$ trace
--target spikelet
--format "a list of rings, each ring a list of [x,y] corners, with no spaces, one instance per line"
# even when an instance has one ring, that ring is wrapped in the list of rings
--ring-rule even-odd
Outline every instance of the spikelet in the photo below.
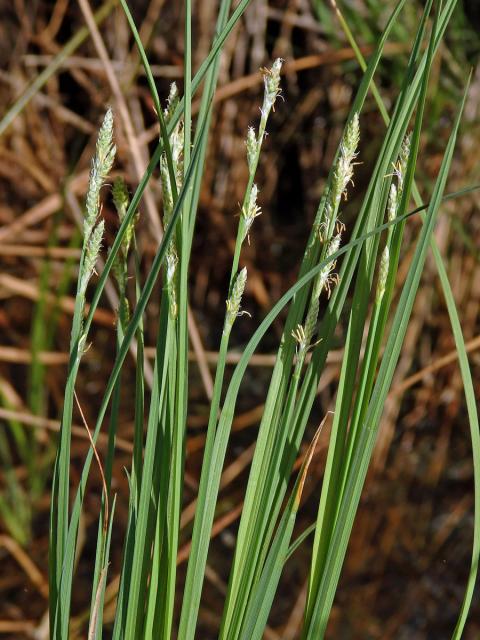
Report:
[[[246,206],[242,210],[241,214],[244,221],[244,229],[242,241],[243,242],[245,238],[249,236],[249,232],[255,218],[261,215],[261,208],[257,204],[258,189],[256,185],[253,184],[248,202]]]
[[[355,160],[358,154],[357,150],[360,137],[358,113],[355,113],[346,127],[340,144],[339,153],[334,166],[330,185],[324,199],[323,207],[319,209],[314,225],[314,232],[309,248],[310,250],[314,245],[317,237],[323,243],[329,242],[336,227],[338,232],[342,230],[344,226],[338,217],[339,207],[342,195],[346,198],[348,184],[352,182]]]
[[[305,327],[299,323],[296,328],[292,330],[291,334],[297,344],[297,352],[299,359],[305,355],[309,345],[310,340],[306,333]]]
[[[171,218],[173,210],[173,198],[172,191],[170,187],[170,180],[166,158],[163,154],[160,160],[160,173],[162,190],[163,200],[163,220],[165,229],[167,228]]]
[[[300,362],[305,357],[306,353],[310,346],[317,325],[319,310],[319,299],[323,290],[327,291],[328,296],[330,298],[332,287],[338,283],[338,275],[333,272],[335,268],[335,261],[330,261],[320,272],[313,283],[311,298],[304,325],[299,324],[291,334],[297,343],[297,355]],[[332,239],[329,244],[324,258],[328,258],[338,251],[341,240],[341,234],[337,233]]]
[[[183,124],[180,119],[171,133],[169,140],[172,157],[173,170],[175,181],[176,191],[178,192],[182,185],[183,181],[183,151],[184,139]],[[163,153],[160,160],[160,173],[163,197],[164,214],[163,219],[165,230],[170,222],[173,211],[174,204],[173,199],[173,192],[166,154]],[[164,112],[166,122],[170,120],[178,103],[178,91],[175,83],[172,83],[167,103],[167,107]]]
[[[397,186],[394,181],[391,183],[387,207],[387,218],[388,222],[393,222],[397,215],[402,195],[404,183],[404,179],[410,151],[411,135],[407,134],[404,139],[401,146],[397,162],[393,164],[393,175],[397,181]]]
[[[172,318],[176,318],[178,311],[176,288],[176,275],[177,271],[178,257],[176,251],[175,246],[171,241],[166,257],[166,278],[167,288],[169,295],[169,310]]]
[[[100,253],[104,231],[104,220],[102,219],[96,226],[91,233],[86,246],[85,254],[80,281],[79,295],[84,296],[89,282],[95,271],[95,265]]]
[[[176,288],[177,288],[176,277],[178,261],[177,249],[174,235],[172,235],[166,254],[166,266],[165,275],[166,287],[169,297],[169,310],[171,317],[176,318],[178,310]],[[170,135],[169,141],[172,157],[172,161],[176,192],[180,190],[183,183],[183,157],[184,135],[183,124],[180,119]],[[160,160],[160,172],[163,200],[163,221],[165,230],[167,230],[171,222],[174,206],[174,192],[167,161],[167,155],[163,153]],[[169,123],[178,104],[179,100],[178,90],[176,84],[172,83],[164,114],[166,123]]]
[[[388,222],[393,222],[397,214],[398,202],[398,192],[395,184],[393,182],[390,187],[389,198],[387,208],[387,218]]]
[[[395,167],[395,174],[397,178],[398,184],[398,188],[399,196],[400,198],[403,190],[404,180],[407,165],[410,154],[411,140],[411,133],[407,133],[402,143],[397,163]]]
[[[283,61],[281,58],[277,58],[270,69],[262,69],[264,84],[264,98],[261,110],[262,120],[266,121],[274,105],[277,98],[280,94],[280,74]]]
[[[226,313],[223,334],[229,334],[235,320],[240,312],[241,302],[245,287],[247,278],[247,270],[245,266],[238,274],[233,285],[230,297],[226,300],[226,307],[227,311]]]
[[[113,201],[119,217],[120,223],[123,223],[128,209],[129,199],[128,190],[124,181],[122,178],[118,177],[114,182],[112,189],[112,193]],[[127,228],[122,242],[121,249],[123,255],[126,259],[130,248],[134,232],[135,225],[138,218],[138,212],[131,220]]]
[[[254,128],[250,125],[248,128],[246,141],[247,159],[248,168],[251,175],[254,173],[256,166],[256,162],[257,154],[259,150],[259,143],[257,140]]]
[[[281,58],[277,58],[270,69],[266,68],[261,69],[264,81],[264,94],[262,107],[260,108],[261,116],[258,134],[257,136],[254,128],[250,126],[247,131],[247,136],[245,141],[247,153],[247,162],[250,176],[252,177],[255,173],[269,115],[274,106],[277,97],[281,95],[280,84],[280,74],[283,61]]]
[[[113,165],[116,149],[113,143],[113,114],[110,108],[107,111],[100,129],[96,145],[96,152],[91,164],[87,194],[86,199],[86,213],[84,223],[84,242],[87,242],[95,224],[99,213],[99,208],[100,190],[105,180]]]
[[[179,102],[179,97],[177,85],[174,81],[170,86],[169,95],[167,99],[167,106],[164,110],[164,115],[165,123],[168,125],[170,121]]]
[[[378,279],[376,293],[376,302],[378,305],[381,301],[385,292],[386,284],[387,279],[389,270],[389,248],[387,244],[383,250],[380,262],[379,269]]]
[[[333,178],[331,192],[332,205],[335,203],[339,203],[342,195],[346,196],[346,189],[351,180],[352,182],[354,161],[357,156],[357,149],[359,141],[359,122],[358,115],[356,112],[351,120],[347,125],[340,147],[340,153],[336,163]]]

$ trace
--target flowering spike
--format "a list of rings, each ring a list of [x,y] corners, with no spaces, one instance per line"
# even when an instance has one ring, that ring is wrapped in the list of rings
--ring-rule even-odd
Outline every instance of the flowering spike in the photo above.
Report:
[[[101,249],[104,231],[104,220],[102,219],[96,226],[91,233],[86,246],[85,257],[82,271],[82,275],[80,285],[81,296],[85,294],[88,283],[92,276],[95,270],[95,265]]]
[[[248,236],[249,232],[255,218],[261,214],[261,210],[257,203],[258,189],[256,185],[257,184],[253,184],[247,206],[242,209],[242,215],[244,222],[244,232],[243,236],[242,241]]]
[[[334,171],[332,187],[332,196],[333,204],[339,204],[342,194],[346,194],[346,189],[353,176],[353,172],[354,160],[357,156],[357,149],[359,141],[359,122],[358,115],[356,112],[351,120],[347,125],[340,147],[340,154],[337,160],[336,166]]]
[[[224,328],[224,334],[229,333],[237,316],[239,315],[241,302],[245,287],[247,278],[247,270],[245,266],[238,274],[234,283],[231,294],[226,303],[227,312],[226,312]]]
[[[264,81],[264,101],[261,110],[263,125],[264,126],[271,110],[274,106],[276,99],[280,94],[280,73],[283,62],[282,58],[277,58],[270,69],[262,69]]]
[[[397,189],[394,183],[392,182],[390,190],[387,211],[387,216],[388,222],[392,222],[395,218],[397,213],[398,203],[398,194]]]
[[[171,119],[179,101],[179,97],[178,90],[176,83],[172,81],[170,88],[169,95],[167,99],[167,106],[164,110],[165,123],[168,124]]]
[[[387,244],[382,253],[379,267],[379,271],[376,294],[376,304],[380,303],[382,299],[385,292],[386,284],[387,279],[389,270],[389,248]]]
[[[396,174],[398,181],[398,186],[399,194],[401,195],[403,188],[403,184],[409,157],[410,155],[411,137],[411,133],[407,133],[402,143],[399,155]]]
[[[125,217],[128,206],[129,200],[128,190],[124,181],[121,177],[117,177],[113,183],[112,192],[112,196],[115,207],[119,216],[120,222],[122,222]]]
[[[109,108],[106,113],[98,135],[96,146],[96,152],[91,164],[89,180],[86,201],[86,214],[84,222],[84,241],[87,242],[95,224],[99,211],[99,201],[101,188],[106,178],[112,167],[115,155],[116,149],[113,143],[113,114],[111,109]]]
[[[178,310],[176,292],[175,278],[177,269],[178,259],[174,243],[170,243],[166,258],[166,276],[167,288],[170,299],[170,312],[173,318],[176,318]]]
[[[256,164],[256,160],[258,152],[259,145],[256,136],[254,128],[250,126],[247,132],[246,144],[247,152],[247,161],[250,174],[254,172]]]

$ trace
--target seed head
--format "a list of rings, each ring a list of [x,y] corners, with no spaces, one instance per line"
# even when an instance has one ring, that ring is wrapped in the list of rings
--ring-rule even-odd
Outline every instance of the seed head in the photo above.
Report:
[[[306,331],[302,324],[298,324],[297,326],[291,333],[292,336],[297,343],[299,352],[305,352],[309,342],[307,338]]]
[[[398,164],[398,170],[397,174],[399,191],[401,195],[403,188],[403,183],[408,161],[410,155],[411,139],[411,134],[409,131],[406,135],[402,143],[399,155]]]
[[[176,190],[178,192],[183,182],[183,157],[184,135],[183,124],[180,119],[170,135],[169,139]],[[173,210],[173,192],[166,154],[163,153],[160,160],[160,174],[162,186],[164,213],[164,222],[165,230],[168,226]],[[175,83],[172,83],[170,93],[168,100],[168,106],[165,112],[166,120],[169,110],[173,113],[178,101],[178,95]]]
[[[167,268],[166,273],[167,282],[170,284],[173,280],[178,262],[178,257],[175,250],[169,250],[166,257]]]
[[[96,146],[96,154],[103,172],[102,172],[104,176],[109,173],[112,165],[115,153],[115,148],[112,143],[113,137],[113,113],[110,107],[108,108],[102,124],[100,128]]]
[[[172,192],[170,188],[170,180],[166,158],[163,154],[160,160],[160,173],[162,190],[163,200],[163,207],[164,227],[167,228],[173,211],[173,199]]]
[[[376,294],[376,304],[380,303],[383,297],[385,290],[389,269],[389,248],[387,244],[382,253],[381,259],[380,261],[378,278]]]
[[[404,180],[408,161],[410,152],[411,136],[409,132],[403,140],[397,160],[393,165],[393,176],[397,177],[398,189],[398,200],[400,200],[402,193],[404,184]]]
[[[339,250],[341,239],[341,234],[339,233],[333,237],[328,246],[327,252],[326,255],[327,258],[331,256]],[[329,264],[334,264],[333,262]]]
[[[306,348],[310,345],[312,338],[316,328],[318,318],[319,308],[319,297],[314,296],[316,297],[312,297],[311,303],[309,307],[305,321],[305,336],[307,341]]]
[[[177,85],[174,81],[170,86],[169,95],[167,99],[167,106],[164,110],[165,123],[168,124],[171,119],[179,101],[179,97]]]
[[[255,132],[254,128],[250,126],[247,132],[246,144],[247,152],[247,161],[250,174],[254,171],[255,167],[258,149],[258,143]]]
[[[89,281],[95,270],[95,265],[101,249],[104,231],[104,220],[102,219],[96,226],[91,233],[86,246],[85,257],[82,269],[82,274],[80,284],[80,295],[84,295]]]
[[[173,242],[170,242],[166,258],[166,273],[167,289],[169,294],[170,304],[170,313],[174,319],[177,315],[178,310],[176,294],[176,278],[175,278],[177,269],[178,259],[175,246]]]
[[[244,220],[244,232],[243,236],[242,241],[248,236],[249,232],[255,218],[261,214],[261,208],[257,204],[258,189],[256,185],[253,184],[248,202],[246,206],[242,210],[242,216]]]
[[[394,183],[392,182],[390,190],[387,211],[387,216],[388,222],[393,222],[397,214],[398,204],[398,194],[397,189]]]
[[[113,183],[112,192],[113,201],[119,217],[121,223],[125,217],[128,206],[129,200],[128,190],[124,181],[121,177],[117,177]]]
[[[241,302],[245,287],[247,278],[247,270],[245,266],[238,274],[234,283],[231,294],[226,303],[227,312],[226,313],[224,329],[224,334],[229,333],[237,316],[239,315]]]
[[[106,178],[112,167],[115,155],[116,149],[113,143],[113,114],[110,108],[108,109],[98,134],[96,146],[96,152],[91,164],[89,180],[86,201],[86,214],[84,222],[84,235],[85,241],[87,241],[95,224],[99,211],[99,200],[101,188]]]
[[[280,94],[280,73],[283,62],[282,58],[277,58],[270,69],[262,69],[264,81],[264,98],[263,105],[261,110],[262,118],[265,122],[269,114],[275,103],[276,99]]]
[[[334,170],[332,186],[331,192],[332,204],[339,204],[342,194],[346,195],[346,189],[349,183],[352,181],[354,161],[357,156],[357,149],[359,141],[359,123],[358,114],[355,113],[353,117],[346,127],[342,141],[340,145],[340,153]]]

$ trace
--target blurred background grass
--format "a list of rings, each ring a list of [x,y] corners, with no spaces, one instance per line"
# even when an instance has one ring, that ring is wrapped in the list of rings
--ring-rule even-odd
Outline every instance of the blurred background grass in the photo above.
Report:
[[[64,0],[0,0],[0,535],[0,633],[10,638],[41,638],[46,609],[49,483],[63,394],[80,236],[77,228],[96,131],[107,104],[115,105],[105,70],[75,2]],[[254,0],[225,48],[192,259],[190,299],[202,347],[190,371],[194,379],[189,409],[189,432],[181,573],[186,558],[209,404],[201,371],[216,359],[239,205],[247,178],[243,140],[248,125],[256,120],[263,85],[258,69],[279,55],[286,60],[282,102],[270,124],[258,176],[262,213],[244,257],[250,274],[245,305],[257,321],[292,282],[351,100],[362,75],[329,2]],[[329,638],[448,638],[454,625],[468,570],[472,536],[473,492],[470,440],[453,340],[434,267],[428,262],[392,390],[386,405],[377,447],[351,541],[329,628]],[[418,176],[421,194],[428,199],[467,73],[475,68],[449,187],[451,191],[479,182],[480,10],[476,0],[459,3],[433,71]],[[218,622],[248,468],[281,324],[267,337],[246,376],[229,451],[201,613],[201,638],[210,639]],[[480,380],[480,287],[478,194],[444,204],[436,233],[453,286],[476,383]],[[90,4],[104,13],[101,28],[113,69],[127,101],[140,159],[145,164],[158,136],[155,113],[122,11],[113,2]],[[165,0],[131,0],[130,5],[153,67],[160,95],[166,97],[171,80],[182,80],[182,3]],[[110,295],[99,309],[77,390],[89,424],[94,419],[115,347],[114,303]],[[305,593],[309,546],[303,545],[287,564],[266,637],[295,639]],[[82,637],[82,616],[89,603],[89,584],[101,490],[101,479],[94,468],[81,529],[82,554],[74,598],[74,636]],[[410,0],[394,30],[376,81],[388,107],[398,88],[422,1]],[[338,4],[365,54],[372,49],[395,3],[378,0],[345,0]],[[384,126],[371,97],[362,116],[361,164],[344,218],[348,228],[377,150]],[[111,571],[114,589],[127,510],[127,481],[120,457],[113,478],[118,496]],[[195,64],[207,54],[217,8],[215,0],[194,3]],[[324,434],[305,489],[306,500],[298,519],[298,532],[312,522],[320,487],[328,434]],[[129,455],[133,429],[133,370],[127,362],[118,445]],[[316,410],[318,419],[332,405],[342,355],[340,350],[331,358],[320,386]],[[118,169],[133,191],[138,179],[124,130],[117,123]],[[74,482],[78,477],[89,442],[78,417],[72,448]],[[138,237],[146,271],[156,248],[143,210]],[[8,110],[50,68],[49,78],[21,110]],[[465,637],[480,638],[480,605],[476,597]],[[235,333],[235,350],[238,354],[257,322],[244,321]],[[112,204],[106,201],[103,212],[110,241],[117,229]],[[145,324],[146,345],[154,345],[155,303]],[[55,70],[51,63],[72,39],[78,44]],[[160,182],[152,180],[149,193],[156,206],[161,207]],[[418,220],[405,232],[417,234]],[[107,600],[106,622],[114,605]]]

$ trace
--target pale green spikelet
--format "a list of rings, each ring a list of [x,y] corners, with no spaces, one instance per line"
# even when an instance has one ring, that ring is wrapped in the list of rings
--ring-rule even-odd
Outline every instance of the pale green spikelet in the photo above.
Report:
[[[403,186],[406,169],[408,161],[410,155],[411,139],[411,133],[407,133],[402,143],[397,164],[395,168],[395,174],[398,180],[398,184],[399,198],[401,195],[403,190]]]
[[[325,289],[330,297],[331,291],[331,287],[338,282],[338,276],[332,273],[335,267],[335,262],[331,261],[323,268],[315,279],[313,284],[310,302],[304,325],[297,325],[296,329],[292,331],[292,336],[297,343],[297,355],[300,366],[311,343],[317,325],[319,310],[319,299],[322,292]],[[333,237],[328,246],[326,252],[326,259],[338,251],[341,239],[341,234],[339,233]]]
[[[252,179],[256,170],[263,141],[265,134],[267,121],[270,113],[274,106],[277,97],[281,95],[280,84],[280,73],[283,62],[282,58],[277,58],[270,69],[266,68],[261,69],[264,81],[264,95],[262,107],[260,108],[261,116],[258,134],[256,134],[255,129],[251,126],[248,128],[246,140],[247,156],[247,161],[250,178]]]
[[[225,318],[224,331],[225,334],[229,333],[237,316],[238,316],[240,312],[241,302],[245,287],[247,278],[247,270],[245,266],[238,274],[233,285],[230,297],[226,300],[226,306],[227,310]]]
[[[335,217],[334,212],[335,210],[328,198],[324,206],[322,220],[317,224],[315,224],[316,233],[314,235],[319,237],[320,242],[325,243],[328,239],[330,230],[334,228],[335,224]]]
[[[274,105],[277,98],[280,94],[280,74],[283,62],[282,58],[277,58],[270,69],[262,69],[264,81],[264,99],[261,111],[262,117],[265,121]]]
[[[178,259],[174,243],[170,242],[166,257],[166,284],[169,297],[169,310],[172,318],[176,318],[178,310],[176,290],[176,279]]]
[[[96,226],[91,233],[86,246],[85,255],[80,283],[80,288],[79,295],[85,296],[85,294],[88,283],[95,271],[95,265],[100,253],[104,231],[104,220],[102,219]]]
[[[343,225],[338,217],[339,207],[342,195],[346,198],[346,191],[349,183],[352,182],[355,160],[358,154],[357,150],[360,138],[359,119],[356,112],[345,128],[339,149],[339,153],[333,169],[332,178],[324,199],[322,207],[318,210],[314,226],[314,231],[311,242],[307,250],[310,250],[314,245],[317,237],[323,243],[329,242],[335,229],[342,229]]]
[[[127,187],[124,181],[120,176],[114,182],[112,190],[113,201],[119,217],[120,223],[123,223],[128,209],[129,201],[129,196]],[[136,223],[138,219],[138,212],[131,220],[127,227],[122,243],[121,248],[122,253],[125,259],[127,257],[132,241]]]
[[[397,214],[398,202],[398,192],[395,184],[393,182],[391,185],[387,209],[387,218],[388,222],[393,222]]]
[[[170,88],[169,95],[167,99],[167,106],[164,110],[164,115],[166,125],[169,123],[177,106],[179,102],[179,98],[178,89],[176,83],[172,81]]]
[[[112,197],[115,206],[119,217],[121,223],[125,217],[128,208],[129,200],[128,190],[124,181],[121,177],[117,177],[113,183],[112,192]]]
[[[252,187],[247,205],[242,210],[241,214],[244,221],[244,231],[242,241],[248,236],[251,227],[255,218],[261,215],[261,208],[257,205],[258,189],[255,183]]]
[[[120,259],[118,253],[112,265],[112,272],[115,279],[117,283],[121,298],[125,292],[126,286],[126,265],[124,259]]]
[[[304,325],[298,325],[292,334],[298,345],[298,357],[300,361],[304,358],[309,347],[316,328],[319,311],[319,299],[323,290],[326,290],[330,296],[332,286],[338,283],[338,275],[333,273],[335,266],[335,262],[331,261],[323,268],[315,279],[313,284],[311,298]],[[341,234],[339,233],[333,237],[328,246],[325,257],[328,258],[338,251],[341,239]]]
[[[319,311],[319,297],[314,297],[311,301],[307,314],[305,321],[305,334],[307,341],[307,348],[310,344],[315,331],[317,323]]]
[[[183,183],[183,160],[184,138],[183,122],[179,120],[179,122],[173,131],[170,137],[170,141],[172,156],[172,160],[175,172],[177,191],[180,190]]]
[[[383,250],[380,262],[378,279],[376,293],[376,302],[378,305],[381,301],[385,292],[386,283],[388,275],[389,269],[389,263],[390,259],[389,254],[389,248],[387,244]]]
[[[138,212],[130,221],[123,237],[120,250],[115,257],[112,267],[112,272],[116,280],[118,286],[120,301],[117,317],[120,317],[122,309],[124,316],[123,322],[126,322],[129,314],[129,307],[128,300],[126,296],[127,280],[127,275],[128,271],[127,262],[128,255],[134,234],[135,226],[138,216]],[[112,193],[113,201],[119,217],[120,223],[123,223],[127,213],[129,202],[129,196],[127,187],[123,179],[119,177],[113,182]]]
[[[170,136],[170,141],[172,156],[173,167],[175,178],[177,194],[182,185],[183,179],[183,127],[180,122]],[[166,155],[163,153],[160,161],[160,173],[162,188],[164,211],[164,227],[167,228],[171,218],[173,211],[174,204],[173,199],[173,192]]]
[[[306,353],[309,343],[304,326],[299,323],[294,330],[292,330],[291,334],[297,344],[298,355]]]
[[[165,283],[169,298],[169,311],[172,318],[176,318],[178,310],[177,305],[177,280],[176,276],[178,260],[177,249],[174,235],[172,235],[166,255]],[[169,139],[175,183],[175,190],[177,194],[183,183],[183,159],[184,137],[183,123],[180,119],[172,132]],[[174,207],[174,192],[167,161],[167,156],[163,152],[160,162],[160,173],[163,197],[163,220],[165,231],[170,225]],[[164,112],[166,121],[169,122],[179,102],[179,97],[176,84],[172,83],[167,103],[167,107]]]
[[[340,246],[341,238],[341,234],[337,233],[332,239],[329,244],[328,247],[326,257],[328,258],[338,251]],[[330,263],[333,265],[331,268],[334,268],[334,262]]]
[[[184,138],[183,123],[180,119],[171,133],[169,140],[172,157],[173,171],[175,179],[175,185],[177,194],[183,183],[183,154]],[[173,212],[174,202],[173,195],[174,191],[172,187],[166,154],[163,153],[160,160],[160,173],[162,189],[164,210],[163,215],[163,219],[165,230],[168,226]],[[167,103],[167,107],[164,112],[166,121],[170,119],[178,103],[178,91],[175,83],[172,83]]]
[[[247,154],[247,162],[250,174],[252,174],[255,170],[256,164],[256,160],[259,148],[259,144],[256,137],[255,130],[251,125],[247,132],[246,144]]]
[[[335,261],[330,261],[321,271],[315,282],[314,287],[313,296],[318,297],[324,289],[327,292],[330,298],[332,286],[338,284],[338,275],[333,273],[336,263]],[[339,248],[341,240],[341,234],[339,233],[333,237],[328,246],[325,257],[327,258],[337,252]]]
[[[86,213],[84,223],[84,242],[87,242],[90,235],[95,224],[99,211],[100,190],[113,165],[116,149],[113,143],[113,111],[109,108],[106,113],[98,135],[96,146],[96,152],[91,164],[88,189],[86,199]]]
[[[347,125],[340,147],[340,152],[333,175],[331,194],[332,203],[339,203],[342,195],[346,195],[346,189],[351,180],[352,182],[354,161],[357,156],[357,149],[360,137],[358,115],[356,112],[351,120]]]
[[[166,158],[165,156],[162,156],[160,162],[160,173],[162,190],[163,200],[163,220],[165,229],[167,228],[171,218],[173,210],[173,197],[170,185],[170,180]]]

